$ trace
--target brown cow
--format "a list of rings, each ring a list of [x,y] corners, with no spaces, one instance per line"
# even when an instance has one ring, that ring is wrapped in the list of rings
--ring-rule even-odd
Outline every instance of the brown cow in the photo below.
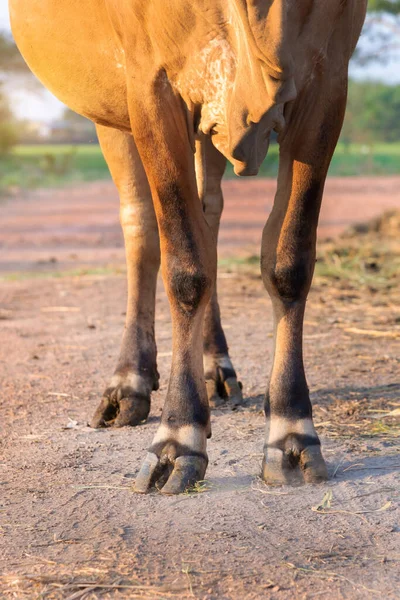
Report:
[[[312,420],[312,411],[302,358],[302,327],[306,300],[314,271],[317,221],[326,175],[341,128],[345,108],[349,60],[357,41],[366,12],[366,0],[85,0],[10,0],[12,30],[21,52],[40,80],[72,109],[96,122],[101,145],[121,198],[121,218],[126,244],[129,286],[127,320],[118,367],[93,420],[93,426],[136,424],[148,417],[151,391],[158,386],[154,332],[154,297],[161,250],[163,276],[170,303],[173,323],[173,355],[170,382],[159,428],[136,481],[136,491],[145,492],[157,481],[165,494],[177,493],[204,477],[207,465],[206,440],[211,434],[208,395],[212,398],[230,393],[240,402],[240,392],[220,323],[218,304],[213,292],[216,275],[216,240],[222,204],[220,184],[227,157],[238,175],[255,175],[265,156],[271,131],[278,131],[280,148],[278,188],[273,209],[264,229],[261,266],[264,284],[272,299],[275,323],[275,353],[265,407],[269,430],[264,448],[263,477],[267,482],[291,482],[300,467],[307,482],[324,480],[328,475]],[[203,324],[205,373],[203,366]]]

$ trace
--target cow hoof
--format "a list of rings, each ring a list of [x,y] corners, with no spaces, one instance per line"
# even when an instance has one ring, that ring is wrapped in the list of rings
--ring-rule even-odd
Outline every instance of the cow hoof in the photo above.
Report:
[[[281,418],[275,418],[270,425],[266,443],[264,447],[264,454],[262,466],[262,479],[269,484],[280,484],[319,483],[328,479],[328,474],[325,462],[321,451],[319,438],[316,433],[311,419],[293,421]]]
[[[274,449],[268,448],[264,453],[262,468],[262,478],[266,483],[274,485],[284,484],[291,485],[298,485],[302,483],[320,483],[328,479],[328,472],[319,446],[312,446],[303,450],[298,456],[275,448]]]
[[[150,411],[150,399],[151,391],[158,389],[158,374],[156,370],[154,377],[150,380],[140,375],[133,372],[117,373],[111,378],[110,385],[105,391],[102,399],[91,421],[90,426],[94,428],[135,426],[146,420]]]
[[[225,404],[229,401],[233,407],[235,407],[243,404],[242,384],[237,380],[237,376],[229,357],[225,355],[221,357],[212,357],[208,356],[204,358],[205,366],[206,387],[210,408],[216,408]]]
[[[204,480],[206,470],[208,461],[205,457],[193,456],[180,456],[175,459],[173,463],[160,459],[154,454],[150,452],[147,455],[135,482],[134,491],[137,493],[145,493],[154,487],[159,490],[162,494],[169,495],[174,495],[186,492],[195,487],[196,483]]]
[[[150,411],[150,396],[140,395],[131,388],[124,388],[120,387],[112,390],[108,389],[95,412],[90,424],[92,428],[135,426],[146,420]]]
[[[206,432],[201,428],[193,426],[184,426],[174,429],[162,424],[159,428],[136,479],[134,491],[138,493],[145,493],[154,487],[164,494],[169,495],[180,494],[194,487],[196,483],[204,480],[208,459],[206,451]]]

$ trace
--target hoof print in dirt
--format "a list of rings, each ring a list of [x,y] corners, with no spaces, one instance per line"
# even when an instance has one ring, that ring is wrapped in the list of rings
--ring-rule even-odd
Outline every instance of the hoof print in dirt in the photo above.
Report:
[[[136,393],[133,389],[121,388],[111,390],[107,390],[98,407],[89,425],[93,428],[136,426],[146,420],[150,411],[150,398]]]

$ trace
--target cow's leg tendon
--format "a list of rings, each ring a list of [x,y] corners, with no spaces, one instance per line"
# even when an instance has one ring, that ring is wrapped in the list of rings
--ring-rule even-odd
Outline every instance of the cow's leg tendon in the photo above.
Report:
[[[184,107],[161,71],[159,77],[145,90],[132,89],[132,129],[150,183],[159,228],[162,260],[162,273],[170,305],[173,329],[173,352],[170,379],[159,428],[136,480],[135,488],[137,492],[143,493],[156,483],[164,494],[180,493],[204,477],[207,465],[206,440],[210,433],[210,416],[204,378],[203,361],[203,323],[206,306],[211,296],[216,272],[216,248],[209,228],[205,220],[196,185],[193,150],[190,141]],[[145,121],[140,115],[146,115]]]
[[[204,336],[204,347],[203,351],[204,369],[208,399],[211,407],[218,407],[229,399],[235,407],[243,402],[241,386],[230,358],[226,338],[222,326],[217,294],[217,286],[215,285],[211,299],[206,308],[203,332]],[[221,181],[225,170],[226,160],[213,145],[209,136],[201,136],[196,146],[196,173],[198,189],[206,220],[217,245],[220,220],[223,209],[223,196],[221,186]]]
[[[293,106],[287,127],[288,131],[281,143],[281,155],[277,194],[272,212],[264,229],[262,245],[262,273],[264,284],[271,298],[273,307],[275,338],[275,349],[273,363],[265,405],[267,428],[262,474],[266,482],[290,483],[298,479],[302,471],[306,482],[317,482],[327,478],[327,471],[320,447],[320,442],[312,421],[312,408],[303,364],[302,343],[303,320],[306,302],[314,270],[316,250],[316,231],[320,206],[327,170],[340,131],[345,105],[346,80],[339,81],[332,77],[336,87],[325,82],[319,89],[311,89]]]
[[[150,392],[158,388],[158,375],[156,363],[156,346],[154,336],[155,293],[160,257],[158,230],[150,190],[145,173],[132,136],[114,129],[98,126],[97,130],[101,147],[120,197],[120,218],[124,236],[126,253],[128,284],[128,296],[125,328],[118,362],[115,371],[91,422],[92,427],[136,425],[147,418],[150,408]]]

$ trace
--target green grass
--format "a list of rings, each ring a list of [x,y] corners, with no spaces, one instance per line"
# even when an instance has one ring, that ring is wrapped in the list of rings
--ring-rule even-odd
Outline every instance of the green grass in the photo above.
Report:
[[[70,145],[55,145],[27,145],[17,146],[10,155],[0,158],[0,188],[4,189],[16,187],[26,189],[64,185],[70,183],[92,181],[110,178],[109,171],[98,144],[76,146]]]
[[[104,267],[84,267],[70,270],[50,271],[21,271],[6,273],[0,276],[0,281],[19,281],[35,279],[50,279],[69,278],[92,277],[102,277],[126,275],[126,268],[123,266],[108,266]]]
[[[400,143],[392,144],[378,144],[371,146],[356,144],[346,145],[339,142],[332,160],[329,172],[330,176],[356,176],[395,175],[400,174]],[[276,177],[278,172],[279,156],[279,147],[274,143],[270,148],[267,156],[259,172],[259,176],[264,177]],[[226,175],[228,177],[234,177],[233,169],[229,164]]]
[[[82,182],[106,179],[110,177],[106,163],[97,144],[76,146],[66,145],[25,145],[17,146],[9,156],[0,158],[0,188],[6,191],[15,188],[31,189],[32,188],[58,186],[76,182]],[[372,146],[363,146],[359,144],[353,144],[349,146],[340,143],[333,158],[330,170],[330,176],[385,175],[400,174],[400,143],[392,144],[376,144]],[[260,177],[276,177],[278,168],[279,148],[274,143],[270,148],[268,155],[260,170]],[[228,165],[226,174],[227,178],[234,177],[232,166]]]
[[[315,269],[315,283],[326,285],[339,284],[352,289],[368,288],[370,291],[396,289],[400,286],[400,258],[399,245],[396,240],[389,240],[383,241],[378,237],[363,236],[359,234],[350,239],[340,238],[332,242],[323,242],[317,245],[317,254],[318,258]],[[239,271],[251,276],[261,277],[260,264],[260,258],[257,254],[246,257],[232,257],[218,260],[218,266],[231,273]]]

